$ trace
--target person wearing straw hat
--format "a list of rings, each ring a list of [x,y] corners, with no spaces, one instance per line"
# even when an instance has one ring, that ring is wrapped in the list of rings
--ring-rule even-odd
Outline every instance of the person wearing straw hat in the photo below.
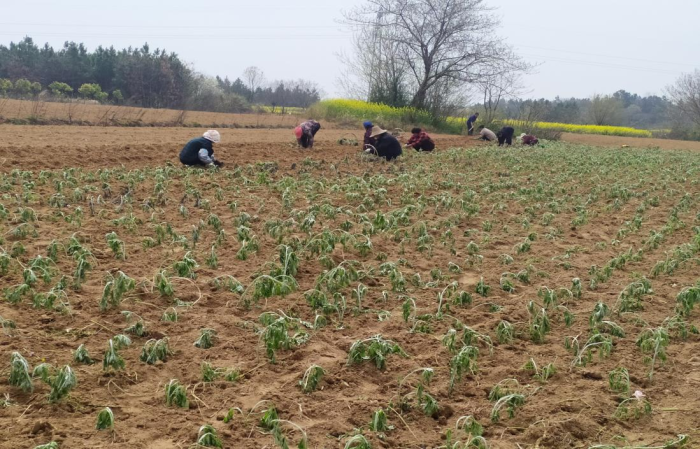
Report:
[[[200,166],[209,168],[217,166],[221,167],[225,164],[217,160],[214,156],[214,144],[221,141],[220,133],[215,130],[207,130],[202,137],[193,139],[184,146],[179,155],[180,162],[187,166]]]
[[[402,147],[399,141],[392,135],[378,126],[374,126],[370,135],[371,139],[375,139],[376,145],[365,150],[366,153],[370,153],[386,159],[388,161],[393,160],[402,155]]]
[[[314,144],[314,139],[317,132],[321,129],[321,125],[316,121],[312,119],[309,119],[298,126],[295,130],[295,134],[299,145],[304,148],[312,149]]]

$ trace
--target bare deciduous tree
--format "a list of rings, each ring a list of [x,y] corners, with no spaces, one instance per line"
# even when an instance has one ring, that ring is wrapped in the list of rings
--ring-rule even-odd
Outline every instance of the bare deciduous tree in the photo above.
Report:
[[[602,126],[618,124],[621,120],[623,112],[622,104],[617,98],[597,94],[592,97],[589,112],[590,120],[596,125]]]
[[[243,73],[243,77],[250,92],[248,100],[249,102],[253,102],[255,95],[257,89],[263,85],[264,81],[264,73],[258,67],[252,66],[245,69]]]
[[[696,70],[692,73],[684,74],[678,79],[674,85],[667,87],[666,90],[672,102],[684,116],[698,126],[700,126],[700,70]]]
[[[522,93],[523,89],[521,74],[517,71],[506,71],[492,75],[486,75],[475,83],[477,88],[483,96],[483,104],[484,114],[481,119],[482,123],[489,124],[494,121],[499,108],[502,102],[508,98],[515,97]]]
[[[459,83],[473,83],[488,75],[492,76],[527,67],[495,33],[498,22],[484,0],[369,0],[344,16],[347,23],[354,26],[357,33],[366,42],[368,37],[379,34],[382,41],[389,44],[379,47],[386,52],[381,60],[364,61],[362,47],[357,53],[356,65],[363,69],[365,79],[371,83],[375,72],[370,68],[374,61],[380,71],[385,70],[386,65],[377,63],[391,61],[398,67],[404,66],[411,89],[411,106],[426,109],[432,104],[441,103],[430,97],[437,91],[444,95],[446,86],[451,85],[453,89],[460,89]]]

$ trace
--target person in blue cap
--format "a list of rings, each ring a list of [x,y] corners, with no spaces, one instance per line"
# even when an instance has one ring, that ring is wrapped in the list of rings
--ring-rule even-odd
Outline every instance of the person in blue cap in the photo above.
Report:
[[[370,121],[365,121],[363,124],[365,130],[363,148],[364,150],[368,149],[368,146],[374,147],[376,144],[376,138],[371,137],[372,133],[373,123]]]

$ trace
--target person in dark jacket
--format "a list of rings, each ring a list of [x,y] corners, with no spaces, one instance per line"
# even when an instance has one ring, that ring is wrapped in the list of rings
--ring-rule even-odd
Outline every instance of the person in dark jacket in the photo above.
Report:
[[[393,160],[402,155],[402,148],[400,142],[392,135],[378,126],[374,126],[370,137],[376,140],[375,151],[371,148],[365,150],[366,153],[372,153],[389,161]]]
[[[179,157],[182,164],[189,166],[201,166],[205,167],[224,166],[223,162],[218,161],[214,156],[213,144],[221,141],[220,133],[215,130],[207,130],[202,137],[196,138],[188,142],[181,151]]]
[[[467,121],[467,125],[468,135],[471,136],[474,134],[475,121],[476,122],[479,116],[478,112],[473,115],[469,117]]]
[[[421,151],[430,152],[434,150],[435,146],[434,142],[429,135],[420,128],[413,128],[411,137],[405,147],[411,147],[417,151]]]
[[[512,145],[513,136],[515,131],[513,127],[503,127],[497,134],[499,146],[503,146],[505,142],[508,146]]]
[[[373,125],[371,121],[366,121],[362,124],[365,130],[363,146],[363,149],[367,149],[371,147],[374,147],[376,143],[375,139],[371,137]]]
[[[300,146],[304,148],[313,149],[315,134],[321,129],[321,125],[316,121],[312,119],[309,119],[298,126],[295,130],[295,135],[297,136],[297,140]]]

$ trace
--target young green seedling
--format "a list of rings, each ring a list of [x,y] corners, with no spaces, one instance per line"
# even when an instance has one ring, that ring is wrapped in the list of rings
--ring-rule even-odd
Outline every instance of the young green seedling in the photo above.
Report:
[[[372,361],[378,369],[383,370],[386,368],[386,357],[391,354],[397,354],[403,357],[409,357],[395,341],[384,339],[380,334],[363,340],[359,340],[353,343],[349,351],[348,360],[348,364],[358,364],[367,361]]]
[[[144,346],[141,353],[140,360],[150,365],[152,365],[159,361],[165,362],[172,353],[169,347],[169,341],[167,337],[159,340],[154,339],[148,340]]]
[[[631,387],[630,382],[629,374],[627,369],[623,367],[619,367],[611,371],[608,378],[609,382],[610,389],[615,392],[624,395],[625,397],[629,396]]]
[[[30,368],[29,364],[25,358],[18,352],[13,352],[11,356],[11,367],[9,379],[9,385],[20,388],[25,392],[33,392],[33,387],[32,378],[29,372]]]
[[[49,396],[49,402],[56,402],[67,396],[71,390],[77,386],[77,379],[71,367],[67,365],[58,370],[48,363],[43,363],[34,368],[33,377],[40,377],[51,389]]]
[[[165,391],[166,405],[170,406],[175,405],[182,408],[189,408],[189,399],[188,401],[185,387],[180,384],[178,380],[173,379],[165,386]]]
[[[112,411],[108,406],[99,412],[97,416],[96,427],[97,430],[112,430],[114,427],[114,416]]]
[[[500,422],[500,413],[505,406],[508,413],[509,418],[514,418],[516,409],[524,404],[526,399],[524,395],[520,394],[510,394],[500,398],[494,405],[491,412],[491,421],[495,423]]]
[[[88,365],[91,365],[95,363],[93,359],[89,355],[88,351],[84,344],[81,344],[73,354],[73,360],[77,363]]]
[[[204,425],[198,430],[197,446],[208,447],[223,448],[223,444],[215,428],[211,425]]]
[[[299,384],[303,392],[308,394],[316,390],[322,378],[325,374],[325,370],[321,367],[317,365],[312,365],[307,369],[299,382]]]
[[[644,362],[650,365],[650,370],[648,375],[649,380],[653,380],[654,369],[658,358],[661,362],[665,362],[667,359],[666,349],[671,341],[667,329],[663,327],[659,327],[654,329],[646,329],[639,337],[636,342],[636,344],[644,354],[652,354],[649,356],[645,356]]]
[[[213,329],[206,328],[200,330],[200,337],[194,342],[194,346],[203,349],[207,349],[211,348],[214,344],[214,340],[216,337],[217,332]]]

